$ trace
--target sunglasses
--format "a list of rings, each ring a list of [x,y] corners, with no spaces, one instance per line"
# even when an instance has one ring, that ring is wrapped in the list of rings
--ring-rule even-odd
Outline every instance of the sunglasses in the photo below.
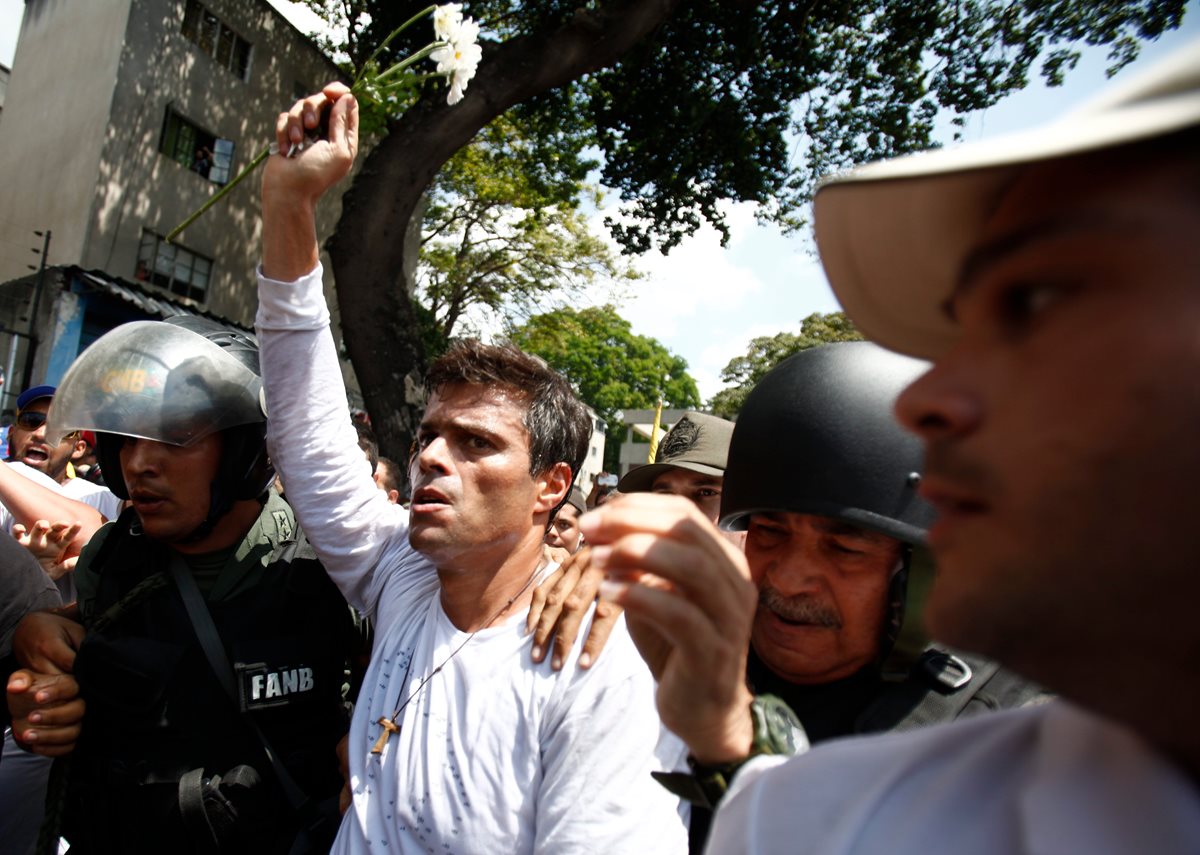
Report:
[[[16,420],[16,424],[23,429],[33,431],[41,427],[47,421],[47,416],[45,412],[31,411],[26,411],[18,414]]]

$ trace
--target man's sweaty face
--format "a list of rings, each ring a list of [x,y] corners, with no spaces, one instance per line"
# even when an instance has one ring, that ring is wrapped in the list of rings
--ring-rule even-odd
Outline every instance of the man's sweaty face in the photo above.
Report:
[[[409,471],[413,483],[409,537],[411,544],[442,568],[456,565],[461,561],[508,554],[531,527],[539,486],[530,473],[529,437],[523,423],[527,405],[510,391],[461,383],[439,389],[430,398],[418,432],[417,449]]]
[[[875,661],[879,655],[891,578],[898,568],[903,549],[898,540],[826,517],[784,512],[752,515],[744,548],[753,578],[760,591],[760,603],[752,629],[752,644],[760,659],[779,676],[796,684],[820,684],[847,677]]]

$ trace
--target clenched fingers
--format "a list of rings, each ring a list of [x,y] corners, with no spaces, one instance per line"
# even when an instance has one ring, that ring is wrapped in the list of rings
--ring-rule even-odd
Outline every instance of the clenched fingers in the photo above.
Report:
[[[78,685],[71,675],[50,675],[21,670],[11,674],[7,687],[7,701],[13,719],[12,728],[14,738],[25,750],[48,756],[58,756],[71,752],[79,735],[85,710],[85,702],[78,695]]]
[[[328,112],[326,141],[339,157],[352,164],[357,151],[358,137],[358,106],[348,87],[338,82],[327,84],[322,91],[296,101],[289,110],[278,115],[275,128],[276,144],[281,154],[288,155],[294,147],[304,143],[308,135],[318,129],[322,123],[323,115]]]
[[[678,544],[693,550],[696,558],[712,566],[724,565],[743,578],[749,579],[749,571],[742,552],[728,539],[687,499],[675,496],[638,493],[627,496],[620,502],[606,505],[583,516],[579,524],[590,544],[613,546],[626,537],[637,535],[668,543]],[[695,572],[685,565],[665,565],[651,570],[677,584],[686,584],[689,580],[707,585],[709,580],[697,579]]]

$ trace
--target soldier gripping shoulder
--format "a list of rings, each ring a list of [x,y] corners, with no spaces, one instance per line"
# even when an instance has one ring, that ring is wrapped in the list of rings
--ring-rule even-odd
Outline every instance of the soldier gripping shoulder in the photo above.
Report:
[[[20,628],[16,645],[31,689],[9,696],[17,738],[39,753],[71,755],[67,772],[51,784],[49,823],[59,818],[73,852],[326,852],[338,827],[337,796],[342,784],[334,748],[348,726],[342,699],[345,665],[356,641],[350,611],[298,529],[291,508],[269,488],[274,476],[266,451],[257,344],[252,336],[200,318],[124,324],[97,341],[71,368],[59,389],[51,415],[52,431],[95,430],[98,456],[112,490],[132,505],[88,544],[77,567],[79,609],[70,615],[34,614]],[[79,738],[78,706],[67,706],[69,691],[58,689],[36,725],[29,722],[36,687],[57,669],[72,672],[86,706],[86,723]],[[76,652],[54,638],[73,638]]]

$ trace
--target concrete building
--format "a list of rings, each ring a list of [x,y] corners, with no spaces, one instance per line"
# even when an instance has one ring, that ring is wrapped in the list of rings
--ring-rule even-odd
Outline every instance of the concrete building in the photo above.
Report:
[[[589,494],[595,482],[595,478],[604,469],[604,456],[607,425],[605,421],[601,419],[591,407],[586,407],[592,423],[592,432],[587,455],[581,468],[577,483],[583,491],[585,496]]]
[[[15,365],[18,377],[9,377],[2,406],[9,409],[24,377],[52,384],[84,345],[119,322],[187,311],[206,314],[249,328],[255,311],[254,271],[260,252],[259,176],[251,177],[171,244],[163,237],[252,160],[272,138],[275,115],[299,96],[340,75],[336,67],[301,33],[263,0],[27,0],[0,126],[0,284],[0,364]],[[52,233],[40,290],[28,268],[43,261],[22,246],[39,247],[43,239],[33,232]],[[318,233],[330,234],[340,212],[340,198],[327,198],[319,212]],[[36,342],[33,361],[26,367],[30,335]],[[346,362],[347,384],[358,389]]]

